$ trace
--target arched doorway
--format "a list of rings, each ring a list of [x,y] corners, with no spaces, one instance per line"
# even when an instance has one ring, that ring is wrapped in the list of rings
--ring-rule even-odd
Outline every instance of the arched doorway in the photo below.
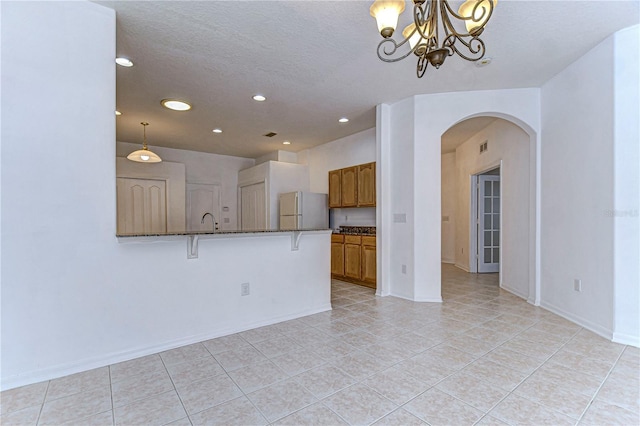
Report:
[[[535,179],[536,175],[535,148],[536,138],[512,120],[494,115],[478,115],[459,120],[442,134],[441,181],[441,208],[442,214],[441,241],[442,261],[470,273],[489,272],[499,272],[499,286],[533,303],[537,300],[535,276],[536,252],[536,238]]]

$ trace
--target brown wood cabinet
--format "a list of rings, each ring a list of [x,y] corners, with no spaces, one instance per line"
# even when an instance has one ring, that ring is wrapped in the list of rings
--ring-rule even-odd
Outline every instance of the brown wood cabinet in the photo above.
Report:
[[[366,283],[375,284],[377,275],[376,264],[377,260],[376,251],[376,238],[369,236],[362,236],[361,255],[361,280]]]
[[[331,235],[331,274],[337,276],[344,276],[344,235]]]
[[[341,201],[341,170],[335,170],[329,172],[329,201],[328,199],[329,208],[334,208],[342,206]]]
[[[358,204],[358,166],[355,166],[347,168],[341,170],[341,207],[356,207]]]
[[[358,205],[363,207],[376,205],[376,187],[375,182],[376,180],[375,163],[369,163],[358,166]]]
[[[333,234],[331,246],[331,270],[332,278],[340,279],[373,288],[376,288],[376,236],[342,235]]]
[[[357,280],[359,280],[361,276],[361,236],[345,235],[344,252],[345,265],[344,272],[345,277]]]
[[[350,207],[371,207],[376,205],[375,162],[329,171],[329,208]]]

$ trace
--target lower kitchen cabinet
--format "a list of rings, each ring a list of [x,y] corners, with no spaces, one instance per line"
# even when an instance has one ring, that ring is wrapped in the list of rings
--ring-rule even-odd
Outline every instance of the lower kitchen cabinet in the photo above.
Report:
[[[345,235],[344,253],[345,263],[344,273],[345,277],[360,281],[361,275],[361,236]]]
[[[331,242],[331,273],[333,278],[351,282],[376,289],[376,236],[340,235],[333,234]]]
[[[332,235],[331,240],[331,272],[332,276],[337,276],[342,277],[344,274],[344,235]]]
[[[377,260],[376,251],[376,244],[375,237],[366,237],[362,236],[361,257],[361,280],[366,283],[375,284],[377,275],[376,264]]]

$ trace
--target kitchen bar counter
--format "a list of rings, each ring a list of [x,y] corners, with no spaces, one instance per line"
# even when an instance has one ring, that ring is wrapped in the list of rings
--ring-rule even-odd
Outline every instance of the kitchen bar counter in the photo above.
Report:
[[[290,236],[291,242],[291,251],[295,251],[299,250],[301,239],[303,235],[323,234],[328,234],[332,231],[329,229],[308,229],[304,230],[232,230],[212,232],[186,232],[158,234],[117,234],[118,242],[123,243],[151,243],[158,242],[177,241],[186,237],[187,245],[187,259],[198,259],[199,240],[215,240],[245,238],[249,237],[258,238],[285,236]]]
[[[156,237],[179,236],[222,236],[245,235],[267,234],[299,232],[309,232],[330,231],[330,229],[312,229],[290,230],[222,230],[213,232],[209,231],[191,231],[168,233],[131,234],[116,234],[116,237],[120,238],[143,237]]]

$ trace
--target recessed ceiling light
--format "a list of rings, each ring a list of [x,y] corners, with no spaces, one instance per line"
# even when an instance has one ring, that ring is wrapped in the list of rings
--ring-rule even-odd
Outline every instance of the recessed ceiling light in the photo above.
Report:
[[[252,97],[255,101],[262,102],[266,100],[266,97],[262,95],[258,94],[257,94]]]
[[[191,109],[191,105],[185,102],[179,100],[171,99],[165,99],[161,101],[161,104],[165,107],[172,110],[179,111],[186,111]]]
[[[116,63],[121,66],[126,67],[131,67],[133,66],[133,62],[127,58],[123,57],[117,57],[115,60]]]
[[[115,111],[115,115],[117,116],[121,116],[122,114],[120,111],[116,110]]]
[[[222,130],[218,128],[216,128],[212,130],[213,133],[217,133],[218,134],[222,133]]]
[[[285,145],[289,145],[292,143],[289,141],[284,141],[283,144]]]
[[[340,118],[338,121],[341,123],[346,123],[350,120],[348,118],[344,117]]]

